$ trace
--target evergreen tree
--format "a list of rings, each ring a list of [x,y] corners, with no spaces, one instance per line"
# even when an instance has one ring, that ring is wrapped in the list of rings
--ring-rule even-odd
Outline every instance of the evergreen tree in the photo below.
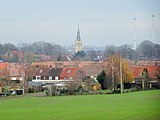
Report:
[[[102,71],[97,77],[98,82],[101,84],[101,87],[104,91],[107,87],[106,84],[106,80],[107,76],[105,72],[106,71]]]

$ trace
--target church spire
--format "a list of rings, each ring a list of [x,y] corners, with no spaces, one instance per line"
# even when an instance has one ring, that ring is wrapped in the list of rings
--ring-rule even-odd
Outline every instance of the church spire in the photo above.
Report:
[[[75,46],[75,52],[76,54],[79,50],[79,52],[83,50],[82,45],[82,41],[80,37],[80,36],[79,23],[78,25],[77,38],[76,37]]]
[[[78,27],[77,36],[77,40],[80,40],[80,34],[79,25],[78,23]]]

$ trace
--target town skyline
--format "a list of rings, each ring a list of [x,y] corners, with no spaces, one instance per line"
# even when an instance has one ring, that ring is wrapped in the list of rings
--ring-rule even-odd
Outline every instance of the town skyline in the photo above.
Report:
[[[140,1],[136,0],[135,1],[129,0],[117,1],[103,0],[100,2],[96,0],[91,2],[89,1],[53,1],[47,0],[46,2],[42,1],[21,1],[17,0],[8,2],[4,1],[0,1],[0,9],[1,13],[0,20],[1,18],[0,27],[0,44],[9,43],[13,43],[17,45],[20,43],[33,43],[37,41],[44,41],[57,44],[64,46],[74,45],[76,38],[76,34],[78,27],[78,23],[81,34],[81,38],[84,46],[101,46],[112,45],[118,46],[126,44],[132,45],[134,41],[134,30],[135,32],[134,23],[134,18],[136,18],[136,43],[138,44],[144,40],[148,40],[152,41],[152,33],[154,30],[154,42],[159,44],[160,32],[160,8],[158,5],[160,2],[157,0],[148,1],[144,0]],[[152,25],[154,22],[154,27],[152,30]],[[154,14],[154,20],[152,24],[152,21]]]

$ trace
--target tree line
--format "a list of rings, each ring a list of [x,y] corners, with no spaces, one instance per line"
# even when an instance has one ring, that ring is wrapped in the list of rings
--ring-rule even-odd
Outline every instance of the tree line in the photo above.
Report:
[[[75,54],[71,60],[85,60],[96,61],[108,58],[111,55],[115,53],[116,53],[120,54],[122,58],[127,58],[131,60],[134,60],[135,62],[139,60],[160,60],[160,45],[149,41],[143,41],[137,48],[136,50],[132,49],[130,45],[129,47],[127,44],[120,46],[117,47],[112,45],[110,46],[105,46],[107,47],[103,50],[99,51],[92,50],[88,51],[83,51],[83,53],[79,53]],[[26,60],[26,61],[31,62],[37,60],[35,59],[39,59],[37,55],[36,57],[34,54],[38,55],[39,54],[49,55],[52,56],[56,56],[60,58],[60,56],[70,53],[70,52],[66,50],[59,45],[42,41],[38,41],[30,44],[26,43],[22,43],[17,46],[13,45],[15,44],[8,43],[4,44],[0,44],[0,60],[4,61],[13,62],[19,61],[19,59],[17,55],[11,55],[10,52],[13,51],[18,51],[23,53]]]
[[[129,45],[126,44],[118,47],[111,45],[113,46],[106,46],[105,53],[104,51],[105,56],[109,57],[111,55],[114,53],[118,53],[122,56],[121,57],[130,59],[131,60],[137,61],[140,60],[159,60],[160,58],[160,45],[152,42],[150,41],[143,41],[143,43],[142,41],[140,45],[139,43],[139,46],[135,49],[137,50],[132,49]]]
[[[50,43],[42,41],[37,41],[39,42],[35,42],[32,44],[22,43],[19,45],[19,49],[21,52],[25,52],[26,51],[31,52],[35,54],[41,54],[50,55],[54,55],[65,54],[65,52],[63,48],[59,45],[52,43]]]
[[[11,54],[12,51],[15,51],[22,52],[26,60],[31,62],[35,60],[32,59],[38,59],[36,58],[35,58],[34,54],[41,54],[53,56],[58,56],[59,54],[63,55],[67,53],[67,51],[66,51],[59,45],[52,43],[45,42],[43,41],[38,41],[40,42],[35,42],[30,44],[26,43],[22,43],[17,46],[13,45],[15,44],[10,43],[0,44],[0,60],[10,62],[19,62],[19,56],[16,54]]]

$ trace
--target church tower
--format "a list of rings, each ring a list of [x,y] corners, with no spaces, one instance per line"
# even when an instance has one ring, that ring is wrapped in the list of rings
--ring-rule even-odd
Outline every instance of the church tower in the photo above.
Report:
[[[75,41],[75,53],[83,51],[82,45],[82,41],[80,37],[80,32],[79,27],[78,25],[77,37]]]

